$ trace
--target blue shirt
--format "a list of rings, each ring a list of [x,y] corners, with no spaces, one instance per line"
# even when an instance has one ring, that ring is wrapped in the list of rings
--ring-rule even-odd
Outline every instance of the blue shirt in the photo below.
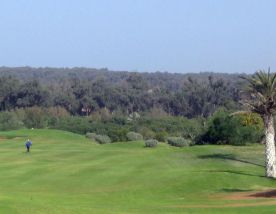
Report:
[[[32,143],[31,141],[27,141],[25,145],[27,146],[25,147],[29,147],[33,144]]]

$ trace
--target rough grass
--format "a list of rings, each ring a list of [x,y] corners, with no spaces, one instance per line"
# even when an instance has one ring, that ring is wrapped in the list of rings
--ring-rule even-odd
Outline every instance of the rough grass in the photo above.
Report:
[[[61,131],[51,130],[21,130],[9,132],[0,132],[0,213],[90,213],[272,213],[276,208],[276,198],[239,198],[227,197],[235,194],[276,188],[276,181],[264,177],[263,146],[259,145],[242,147],[222,146],[199,146],[180,148],[172,147],[162,143],[155,149],[144,148],[144,142],[105,144],[107,145],[98,145],[83,136]],[[33,142],[30,155],[25,152],[24,142],[29,137]]]

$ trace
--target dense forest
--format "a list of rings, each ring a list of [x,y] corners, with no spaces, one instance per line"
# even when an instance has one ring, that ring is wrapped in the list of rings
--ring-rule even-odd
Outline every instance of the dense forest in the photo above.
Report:
[[[220,107],[230,110],[239,108],[239,92],[242,86],[242,81],[237,74],[204,73],[192,74],[183,74],[163,73],[159,72],[153,73],[121,72],[108,71],[107,69],[69,68],[38,68],[24,67],[16,68],[0,67],[0,110],[2,111],[35,106],[49,107],[54,106],[58,106],[65,109],[73,115],[85,115],[105,109],[109,111],[113,114],[125,114],[149,112],[153,110],[174,116],[184,116],[190,118],[201,116],[208,117]]]

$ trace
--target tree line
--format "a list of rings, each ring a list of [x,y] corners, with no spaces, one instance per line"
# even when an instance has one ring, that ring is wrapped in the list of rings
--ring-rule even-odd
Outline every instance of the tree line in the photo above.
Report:
[[[188,118],[201,117],[207,117],[213,114],[217,109],[222,107],[228,110],[240,109],[239,99],[240,99],[239,91],[243,86],[243,81],[235,74],[204,73],[194,74],[179,74],[155,72],[156,73],[118,72],[110,71],[106,69],[69,68],[36,68],[26,67],[16,68],[0,67],[0,110],[4,111],[35,106],[44,107],[61,107],[65,109],[72,115],[90,115],[103,109],[107,110],[112,114],[119,114],[128,115],[136,112],[141,113],[153,111],[173,116],[183,116]]]

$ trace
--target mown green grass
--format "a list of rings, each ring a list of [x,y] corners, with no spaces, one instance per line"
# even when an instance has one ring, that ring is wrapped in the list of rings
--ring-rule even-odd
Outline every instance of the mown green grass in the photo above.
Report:
[[[276,210],[275,199],[247,199],[237,200],[227,199],[226,195],[242,192],[276,188],[276,181],[264,177],[263,146],[259,145],[242,147],[224,146],[197,146],[185,148],[177,148],[162,144],[155,148],[145,148],[142,142],[117,143],[105,145],[99,145],[90,141],[83,136],[67,132],[52,130],[20,130],[8,132],[0,132],[0,201],[0,213],[112,213],[266,213],[272,213]],[[30,154],[25,152],[24,143],[28,137],[34,142]],[[249,206],[263,201],[269,201],[272,205]]]

